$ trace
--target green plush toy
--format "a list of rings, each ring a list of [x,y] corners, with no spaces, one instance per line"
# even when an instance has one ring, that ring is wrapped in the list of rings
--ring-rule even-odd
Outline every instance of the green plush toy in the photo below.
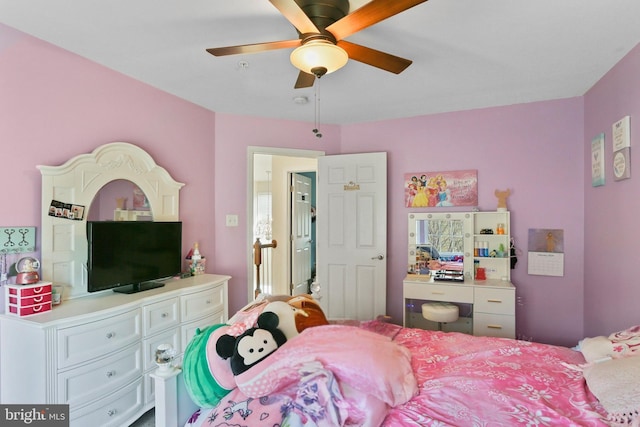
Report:
[[[183,374],[186,388],[194,403],[201,407],[215,407],[223,397],[236,387],[235,381],[228,361],[219,357],[214,349],[219,336],[224,335],[229,327],[225,324],[214,324],[202,330],[198,329],[185,350],[183,358]]]

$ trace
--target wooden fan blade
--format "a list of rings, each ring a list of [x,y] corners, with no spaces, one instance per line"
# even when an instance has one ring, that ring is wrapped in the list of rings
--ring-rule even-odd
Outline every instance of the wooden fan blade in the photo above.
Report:
[[[307,73],[302,71],[300,71],[296,82],[294,88],[296,89],[312,87],[315,81],[315,76],[312,74]]]
[[[295,1],[296,0],[269,0],[300,33],[319,33],[320,31]]]
[[[302,40],[298,39],[288,40],[251,44],[216,48],[210,48],[206,49],[207,52],[215,56],[222,56],[238,54],[246,54],[286,48],[292,48],[300,46]]]
[[[373,0],[329,26],[326,28],[338,41],[350,35],[419,4],[426,2],[428,0]]]
[[[406,59],[383,52],[343,40],[341,40],[336,44],[348,53],[349,58],[393,73],[398,74],[405,70],[408,66],[412,64],[411,60]]]

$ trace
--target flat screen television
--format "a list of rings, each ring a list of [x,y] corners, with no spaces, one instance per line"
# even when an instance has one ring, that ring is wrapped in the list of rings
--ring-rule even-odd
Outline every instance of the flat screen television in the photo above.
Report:
[[[133,293],[164,286],[160,280],[177,275],[181,272],[182,250],[182,222],[121,221],[87,221],[88,254],[87,262],[88,274],[88,293],[112,289],[116,292]]]

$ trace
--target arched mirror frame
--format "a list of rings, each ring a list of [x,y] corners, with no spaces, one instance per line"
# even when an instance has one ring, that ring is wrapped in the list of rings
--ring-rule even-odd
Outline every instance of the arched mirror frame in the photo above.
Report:
[[[148,201],[154,221],[179,221],[179,190],[185,185],[174,180],[165,169],[157,165],[153,159],[147,152],[132,144],[124,142],[113,142],[98,147],[92,153],[79,155],[58,166],[37,166],[42,175],[41,263],[43,279],[65,286],[64,299],[87,295],[87,273],[86,266],[87,254],[86,221],[92,202],[103,186],[115,180],[128,180],[138,186],[144,193]],[[49,215],[49,207],[53,200],[81,206],[85,209],[82,220],[73,220]]]

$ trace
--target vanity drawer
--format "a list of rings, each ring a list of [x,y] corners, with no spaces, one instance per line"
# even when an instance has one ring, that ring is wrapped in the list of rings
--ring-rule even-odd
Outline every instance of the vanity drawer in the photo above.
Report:
[[[75,364],[90,361],[97,358],[102,358],[128,345],[141,341],[141,327],[140,310],[136,309],[121,314],[72,327],[59,329],[57,333],[58,345],[58,369],[69,367]]]
[[[179,309],[179,301],[178,297],[143,306],[144,332],[144,336],[149,336],[166,329],[177,326],[180,322]]]
[[[114,393],[96,401],[91,404],[78,409],[71,407],[70,418],[70,426],[82,427],[87,426],[114,427],[119,427],[126,425],[125,421],[130,419],[141,411],[143,406],[143,385],[142,376],[139,379]]]
[[[109,395],[119,388],[139,377],[142,373],[141,360],[141,346],[137,344],[104,359],[69,370],[58,375],[58,396],[62,402],[74,405],[87,402],[98,397]]]
[[[188,322],[214,313],[220,311],[224,311],[225,301],[225,297],[224,286],[218,286],[216,288],[181,296],[181,317],[182,322]]]
[[[509,338],[515,338],[515,316],[511,315],[490,314],[484,313],[474,313],[473,328],[473,335],[480,336],[487,336]]]
[[[481,288],[477,287],[475,290],[475,298],[474,311],[484,313],[500,314],[513,315],[515,312],[515,290],[512,288],[498,289],[500,288]]]
[[[461,303],[473,303],[474,299],[474,294],[473,287],[454,284],[447,285],[443,284],[405,282],[404,287],[404,298]]]

